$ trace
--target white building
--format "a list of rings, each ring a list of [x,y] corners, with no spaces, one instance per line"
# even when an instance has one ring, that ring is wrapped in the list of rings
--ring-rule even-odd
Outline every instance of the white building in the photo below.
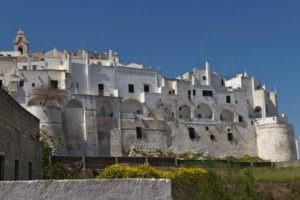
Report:
[[[129,64],[120,63],[118,54],[110,50],[104,53],[81,51],[75,52],[59,51],[55,49],[47,53],[41,52],[29,54],[29,47],[24,32],[20,30],[14,43],[15,52],[0,52],[0,68],[2,72],[0,80],[4,86],[18,102],[41,120],[40,128],[53,138],[54,154],[58,155],[119,156],[128,156],[133,149],[144,152],[154,151],[158,149],[164,152],[182,153],[187,152],[201,153],[208,156],[219,157],[233,156],[240,157],[244,155],[255,156],[268,160],[277,161],[296,160],[296,150],[293,126],[289,124],[286,117],[278,115],[277,92],[269,91],[258,80],[246,74],[240,74],[228,80],[222,75],[211,71],[209,62],[173,79],[164,78],[159,71],[144,67],[135,63]]]

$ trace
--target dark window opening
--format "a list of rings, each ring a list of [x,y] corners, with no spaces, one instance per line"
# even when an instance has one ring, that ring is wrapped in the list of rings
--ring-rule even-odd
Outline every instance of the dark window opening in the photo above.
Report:
[[[205,127],[206,131],[209,131],[209,127]]]
[[[202,80],[206,80],[207,79],[206,76],[201,77],[204,79]]]
[[[202,118],[202,114],[197,114],[197,118]]]
[[[4,170],[5,162],[4,164],[5,160],[5,157],[0,155],[0,181],[3,180],[4,180]]]
[[[15,160],[14,176],[14,180],[18,180],[19,178],[19,160]]]
[[[128,84],[128,92],[130,93],[134,93],[134,85],[132,84]]]
[[[79,87],[79,83],[77,81],[77,90]]]
[[[241,122],[243,122],[243,118],[240,114],[238,117],[238,121]]]
[[[232,130],[228,128],[227,131],[228,132],[230,132]]]
[[[188,128],[189,134],[189,138],[191,139],[195,139],[195,132],[194,128]]]
[[[208,96],[212,97],[213,95],[213,91],[207,90],[203,90],[202,92],[203,96]]]
[[[238,104],[238,101],[236,99],[235,103]]]
[[[1,79],[0,82],[0,88],[3,84],[3,81]]]
[[[18,50],[22,55],[23,53],[23,47],[21,45],[19,48],[18,46]]]
[[[251,125],[254,125],[254,123],[255,122],[251,121]]]
[[[137,139],[142,139],[142,128],[140,127],[136,127],[136,135]]]
[[[215,140],[215,136],[214,135],[210,135],[210,140],[213,141]]]
[[[19,86],[22,87],[24,86],[24,80],[22,80],[19,82]]]
[[[231,97],[230,96],[226,96],[226,103],[231,103]]]
[[[28,164],[28,180],[32,180],[32,164],[30,161]]]
[[[188,100],[191,100],[191,90],[188,90]]]
[[[172,94],[172,91],[169,91],[169,94]]]
[[[35,83],[32,83],[32,87],[35,87]]]
[[[224,80],[225,79],[221,79],[221,85],[224,86],[225,85]]]
[[[144,84],[144,92],[149,92],[150,91],[149,86],[149,85]]]
[[[104,96],[104,84],[98,84],[98,93],[100,96]]]
[[[227,136],[228,141],[233,141],[233,134],[232,133],[228,133]]]
[[[24,72],[25,71],[27,70],[27,66],[25,64],[23,67]]]
[[[193,92],[193,96],[196,96],[196,90],[194,88]]]
[[[37,70],[37,65],[32,65],[32,70]]]
[[[51,80],[50,86],[51,84],[51,89],[58,89],[58,81],[54,80]]]

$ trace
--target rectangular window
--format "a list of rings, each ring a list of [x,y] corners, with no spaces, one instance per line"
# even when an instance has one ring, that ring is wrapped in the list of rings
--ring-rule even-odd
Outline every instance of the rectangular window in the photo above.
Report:
[[[140,127],[136,127],[136,135],[137,139],[142,139],[142,128]]]
[[[188,90],[188,99],[191,100],[191,92],[192,91]]]
[[[0,80],[0,88],[2,86],[3,82],[4,81]]]
[[[134,93],[134,85],[132,84],[128,84],[128,92],[130,93]]]
[[[206,76],[203,76],[203,80],[206,80],[207,79]]]
[[[233,134],[232,133],[228,133],[227,135],[228,141],[233,141]]]
[[[77,89],[79,89],[79,84],[78,81],[76,87],[77,85]]]
[[[32,70],[37,70],[37,65],[32,65]]]
[[[19,180],[19,160],[15,160],[14,176],[14,180]]]
[[[32,180],[32,162],[29,162],[28,165],[28,180]]]
[[[100,96],[104,96],[104,84],[98,84],[98,93]]]
[[[35,87],[35,83],[32,83],[32,87]]]
[[[213,141],[215,140],[215,136],[211,134],[210,136],[210,140]]]
[[[3,180],[4,180],[4,171],[5,161],[5,157],[1,155],[0,156],[0,181]]]
[[[226,103],[231,103],[231,97],[230,96],[226,96]]]
[[[196,90],[194,88],[193,92],[193,96],[196,96]]]
[[[213,91],[207,90],[203,90],[202,92],[203,96],[207,96],[212,97],[213,95]]]
[[[58,89],[58,81],[54,80],[51,80],[50,86],[51,84],[51,89]]]
[[[240,114],[238,117],[238,121],[241,122],[243,122],[243,118]]]
[[[25,71],[27,70],[27,66],[25,64],[23,67],[24,72]]]
[[[189,138],[193,140],[194,138],[195,140],[195,132],[194,128],[188,128],[189,134]]]
[[[144,92],[149,92],[149,85],[145,84],[144,85]]]
[[[24,86],[24,80],[22,80],[19,82],[19,86],[22,87]]]

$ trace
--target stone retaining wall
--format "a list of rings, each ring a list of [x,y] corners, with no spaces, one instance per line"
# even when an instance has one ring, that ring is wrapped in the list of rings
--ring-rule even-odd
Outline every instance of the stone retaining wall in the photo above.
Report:
[[[26,181],[6,181],[0,182],[0,199],[11,200],[21,199],[24,200],[60,200],[64,199],[75,200],[104,200],[108,199],[121,200],[140,200],[144,199],[151,200],[171,200],[171,181],[167,179],[115,179],[117,180],[109,179],[105,179],[101,180],[48,180]]]

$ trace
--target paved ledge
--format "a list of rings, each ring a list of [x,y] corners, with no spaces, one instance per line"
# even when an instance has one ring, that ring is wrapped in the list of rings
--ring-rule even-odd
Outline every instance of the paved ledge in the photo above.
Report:
[[[11,200],[21,199],[24,200],[60,200],[64,199],[73,200],[128,200],[126,199],[135,200],[140,200],[144,199],[149,200],[171,200],[171,181],[167,179],[104,179],[100,180],[88,179],[83,180],[47,180],[25,181],[0,181],[0,199]]]

